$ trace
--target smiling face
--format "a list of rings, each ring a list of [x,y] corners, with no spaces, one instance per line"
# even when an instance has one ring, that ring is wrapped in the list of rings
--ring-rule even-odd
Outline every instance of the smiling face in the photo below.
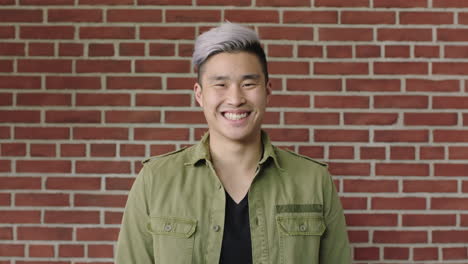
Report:
[[[265,81],[265,79],[260,62],[256,55],[245,52],[229,53],[223,52],[210,57],[203,65],[203,69],[200,80],[201,84],[196,83],[194,88],[196,99],[203,108],[204,114],[209,127],[210,135],[213,140],[220,139],[242,142],[248,142],[260,136],[260,130],[268,98],[271,92],[271,83]]]

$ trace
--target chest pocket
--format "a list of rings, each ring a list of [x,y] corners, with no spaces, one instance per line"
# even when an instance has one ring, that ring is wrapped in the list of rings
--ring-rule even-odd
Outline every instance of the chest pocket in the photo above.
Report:
[[[279,235],[280,253],[280,263],[286,264],[287,263],[319,263],[319,253],[321,236],[322,236],[326,228],[323,217],[319,215],[280,215],[276,218]]]
[[[173,217],[152,217],[148,226],[149,231],[153,234],[153,246],[155,262],[157,264],[173,263],[174,264],[183,264],[192,263],[194,240],[194,235],[197,225],[197,221],[193,219]]]

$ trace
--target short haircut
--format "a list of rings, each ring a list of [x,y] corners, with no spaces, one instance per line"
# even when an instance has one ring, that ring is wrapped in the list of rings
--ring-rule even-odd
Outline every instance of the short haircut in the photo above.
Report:
[[[257,33],[253,30],[235,23],[226,22],[218,27],[210,29],[210,30],[202,34],[196,39],[192,61],[198,72],[198,80],[199,84],[203,65],[210,57],[219,53],[226,52],[233,53],[242,51],[251,53],[257,56],[260,61],[265,78],[265,82],[269,80],[266,56],[259,39]]]

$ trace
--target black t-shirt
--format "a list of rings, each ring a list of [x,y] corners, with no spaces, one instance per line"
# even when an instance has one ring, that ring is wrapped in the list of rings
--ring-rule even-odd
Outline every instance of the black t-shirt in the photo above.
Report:
[[[226,208],[224,230],[223,237],[220,260],[220,264],[252,264],[252,253],[250,229],[249,219],[248,196],[247,194],[240,203],[237,205],[228,193],[226,193]]]

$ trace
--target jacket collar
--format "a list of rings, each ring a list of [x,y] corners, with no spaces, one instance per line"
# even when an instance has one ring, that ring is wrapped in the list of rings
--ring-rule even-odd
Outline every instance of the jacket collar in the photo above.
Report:
[[[211,157],[209,149],[209,134],[207,131],[200,141],[200,142],[195,145],[192,150],[191,157],[189,158],[189,162],[185,163],[187,165],[194,165],[201,161],[207,161],[207,160],[211,161]],[[274,146],[272,145],[268,135],[265,131],[261,130],[261,136],[263,147],[263,153],[262,157],[259,162],[259,165],[263,165],[267,160],[272,159],[277,167],[281,169],[275,150]]]

